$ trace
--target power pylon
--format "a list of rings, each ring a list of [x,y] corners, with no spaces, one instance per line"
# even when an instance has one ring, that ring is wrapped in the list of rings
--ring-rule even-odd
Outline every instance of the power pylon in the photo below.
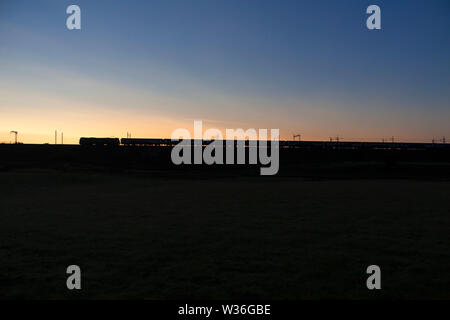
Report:
[[[15,134],[15,144],[17,144],[17,139],[18,131],[10,131],[10,134],[13,133]]]

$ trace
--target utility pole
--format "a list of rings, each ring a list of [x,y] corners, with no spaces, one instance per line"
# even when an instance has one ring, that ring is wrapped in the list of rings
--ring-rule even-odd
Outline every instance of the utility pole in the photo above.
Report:
[[[62,139],[64,139],[63,132],[61,134],[61,144],[64,144],[64,140]]]
[[[294,142],[297,137],[299,142],[300,140],[301,142],[301,134],[294,134],[293,137]]]

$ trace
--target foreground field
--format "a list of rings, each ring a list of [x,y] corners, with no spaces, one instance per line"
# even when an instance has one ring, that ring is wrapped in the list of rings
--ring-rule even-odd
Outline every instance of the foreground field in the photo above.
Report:
[[[45,172],[0,172],[0,298],[135,298],[158,299],[197,298],[216,299],[239,298],[287,299],[346,298],[450,298],[450,200],[450,182],[439,181],[389,180],[330,180],[310,181],[297,178],[249,177],[189,179],[151,174],[108,174]],[[82,270],[82,290],[74,292],[66,290],[66,266],[78,264]],[[378,264],[382,271],[382,290],[374,292],[366,289],[366,266]]]

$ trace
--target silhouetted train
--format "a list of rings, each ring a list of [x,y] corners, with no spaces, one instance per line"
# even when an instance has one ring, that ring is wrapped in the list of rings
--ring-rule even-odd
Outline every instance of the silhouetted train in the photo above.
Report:
[[[84,138],[80,138],[79,144],[82,146],[98,147],[102,146],[103,147],[116,147],[120,145],[120,140],[117,138],[95,138],[91,137],[87,138],[83,137]]]
[[[386,150],[443,150],[450,151],[450,144],[440,143],[414,143],[392,142],[361,142],[339,141],[287,141],[279,140],[279,148],[300,148],[310,150],[325,149],[356,150],[354,149],[375,150],[379,149]],[[131,138],[104,138],[84,137],[80,139],[80,146],[102,147],[116,147],[120,146],[131,147],[149,147],[172,146],[178,145],[179,141],[173,141],[169,139]],[[258,141],[240,140],[247,148],[253,141],[258,146]],[[201,140],[200,143],[204,146],[209,144],[212,140]],[[190,139],[183,142],[191,145],[196,140]],[[225,147],[229,141],[223,140],[223,146]],[[235,139],[234,146],[239,145]],[[269,141],[268,146],[271,146]]]
[[[122,138],[121,140],[121,144],[125,146],[169,146],[174,145],[178,142],[172,142],[171,139],[160,139],[140,138]]]

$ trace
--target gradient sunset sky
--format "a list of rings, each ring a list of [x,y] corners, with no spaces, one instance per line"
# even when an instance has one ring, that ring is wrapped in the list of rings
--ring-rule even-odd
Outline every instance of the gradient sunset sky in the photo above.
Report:
[[[450,0],[414,1],[389,0],[301,1],[222,0],[102,1],[70,0],[38,1],[0,0],[0,142],[10,142],[10,130],[18,130],[20,141],[27,143],[53,143],[55,130],[64,131],[65,143],[77,143],[80,136],[126,137],[127,130],[135,137],[168,137],[175,128],[184,127],[192,131],[193,120],[203,120],[204,127],[227,128],[280,128],[281,138],[290,139],[293,133],[301,133],[304,140],[328,140],[330,136],[340,136],[347,140],[379,141],[392,136],[404,141],[429,141],[450,135]],[[371,31],[366,28],[366,7],[372,4],[380,5],[382,12],[382,30]],[[66,9],[71,3],[81,6],[82,30],[69,31],[66,27]]]

